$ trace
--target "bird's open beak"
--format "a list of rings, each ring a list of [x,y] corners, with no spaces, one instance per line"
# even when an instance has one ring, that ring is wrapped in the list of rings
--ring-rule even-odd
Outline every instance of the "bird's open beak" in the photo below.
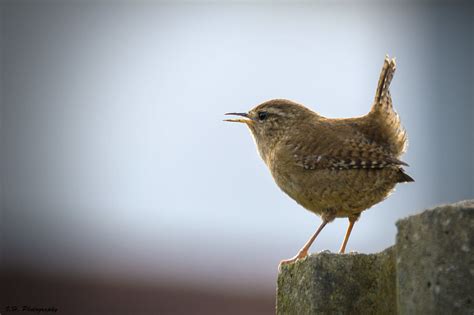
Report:
[[[249,116],[247,113],[227,113],[224,115],[232,115],[245,117],[247,119],[226,119],[223,121],[231,122],[247,123],[246,124],[253,122],[253,121]]]

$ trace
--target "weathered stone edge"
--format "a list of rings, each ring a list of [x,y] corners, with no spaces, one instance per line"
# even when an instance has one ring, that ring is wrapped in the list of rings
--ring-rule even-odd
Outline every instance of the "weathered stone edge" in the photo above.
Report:
[[[439,211],[443,211],[456,210],[465,211],[474,210],[474,199],[469,199],[460,201],[454,203],[438,205],[432,208],[426,209],[419,213],[405,217],[396,221],[397,229],[406,222],[413,218],[429,215],[433,212]]]

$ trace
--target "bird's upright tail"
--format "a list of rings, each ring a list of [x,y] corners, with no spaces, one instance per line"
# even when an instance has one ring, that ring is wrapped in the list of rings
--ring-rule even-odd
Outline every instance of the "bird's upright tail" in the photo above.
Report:
[[[395,58],[390,59],[387,54],[384,61],[384,64],[381,71],[377,87],[376,92],[374,103],[374,107],[379,107],[375,109],[381,110],[385,105],[391,108],[392,106],[391,101],[386,103],[382,102],[383,97],[391,98],[389,88],[393,77],[396,70],[396,65]]]
[[[395,157],[398,157],[405,151],[407,142],[406,132],[402,126],[398,115],[393,108],[391,95],[390,94],[389,88],[396,69],[396,63],[394,58],[391,59],[386,55],[381,72],[376,91],[374,102],[370,112],[368,115],[369,122],[374,128],[374,133],[373,138],[376,142],[385,147],[388,152]]]

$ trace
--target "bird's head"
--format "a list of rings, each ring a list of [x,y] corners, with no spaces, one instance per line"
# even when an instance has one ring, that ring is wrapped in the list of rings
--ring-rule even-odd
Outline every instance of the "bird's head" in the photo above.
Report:
[[[303,106],[289,100],[283,99],[274,99],[263,103],[255,107],[246,113],[227,113],[226,115],[239,116],[243,118],[231,119],[227,119],[224,121],[244,123],[249,127],[254,137],[256,144],[264,161],[270,150],[286,135],[296,126],[315,115],[315,113]]]

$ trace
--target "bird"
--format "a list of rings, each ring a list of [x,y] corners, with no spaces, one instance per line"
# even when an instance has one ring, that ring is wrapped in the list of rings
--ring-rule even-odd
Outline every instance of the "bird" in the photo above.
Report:
[[[396,60],[387,56],[384,60],[371,109],[366,115],[354,118],[327,118],[296,102],[285,99],[273,99],[262,103],[247,112],[233,112],[224,114],[238,117],[223,121],[243,123],[250,129],[260,156],[268,168],[275,182],[280,189],[304,208],[321,217],[322,222],[315,232],[294,257],[281,261],[279,266],[292,263],[307,256],[310,247],[326,225],[337,218],[347,218],[349,222],[339,253],[344,254],[350,236],[355,223],[363,212],[388,197],[394,189],[397,183],[414,182],[413,178],[406,173],[403,167],[408,165],[399,158],[407,150],[407,134],[398,115],[394,109],[389,88],[396,69]]]

